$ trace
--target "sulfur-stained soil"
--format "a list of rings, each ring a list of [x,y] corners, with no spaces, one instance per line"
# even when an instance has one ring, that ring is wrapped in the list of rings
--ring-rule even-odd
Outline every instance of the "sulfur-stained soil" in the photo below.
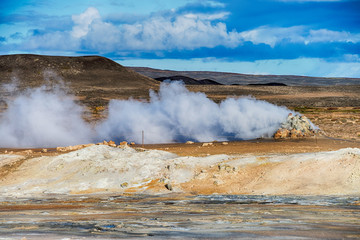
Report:
[[[142,71],[136,68],[127,68],[109,59],[100,56],[70,57],[31,55],[19,54],[21,55],[12,55],[0,56],[0,86],[13,83],[17,87],[15,92],[9,92],[6,88],[0,87],[0,115],[7,107],[7,100],[12,99],[23,90],[47,84],[54,85],[59,84],[61,88],[65,88],[70,95],[74,95],[77,102],[84,106],[86,110],[84,117],[90,122],[94,123],[106,117],[108,104],[111,99],[127,99],[131,98],[145,101],[149,99],[149,89],[157,91],[159,87],[159,82],[149,77],[148,70]],[[360,140],[360,79],[330,78],[318,78],[290,76],[255,76],[224,73],[206,72],[183,72],[181,74],[198,79],[203,74],[209,79],[223,79],[223,80],[236,78],[236,85],[188,85],[187,87],[190,91],[203,92],[211,99],[218,102],[229,97],[239,98],[245,96],[251,96],[257,99],[267,101],[280,106],[284,106],[304,114],[328,136],[338,138]],[[288,86],[268,86],[264,85],[250,86],[246,84],[252,83],[281,82]],[[166,77],[167,71],[149,69],[151,73],[156,73],[156,77]],[[140,73],[148,74],[146,77]]]
[[[122,149],[105,146],[93,146],[75,151],[51,149],[0,149],[0,225],[1,239],[103,239],[126,238],[162,239],[173,238],[286,238],[324,238],[328,239],[359,238],[360,128],[360,79],[322,79],[288,76],[251,76],[228,74],[214,74],[214,79],[209,72],[199,76],[240,85],[188,85],[188,90],[203,92],[217,103],[228,97],[249,96],[283,106],[303,114],[321,129],[320,134],[311,138],[285,140],[259,139],[248,141],[201,143],[141,144]],[[87,121],[94,124],[106,117],[108,102],[112,99],[149,99],[149,89],[158,90],[159,82],[139,74],[108,59],[96,56],[84,57],[65,57],[30,55],[0,56],[0,85],[8,84],[17,79],[18,93],[25,89],[55,82],[59,83],[85,107]],[[0,113],[7,108],[6,101],[15,95],[0,87]],[[264,81],[282,82],[289,86],[247,86],[248,83],[264,83]]]
[[[172,144],[151,144],[142,146],[146,149],[157,149],[172,152],[180,156],[203,156],[219,154],[252,154],[256,155],[265,154],[283,154],[306,153],[325,151],[331,151],[338,150],[342,148],[360,148],[360,141],[350,141],[338,139],[331,139],[323,137],[313,137],[311,138],[292,140],[262,140],[262,139],[247,141],[223,142],[212,142],[212,144],[208,146],[202,146],[204,143],[184,144],[185,143],[179,144],[178,143]],[[137,145],[135,146],[142,147],[141,145]]]

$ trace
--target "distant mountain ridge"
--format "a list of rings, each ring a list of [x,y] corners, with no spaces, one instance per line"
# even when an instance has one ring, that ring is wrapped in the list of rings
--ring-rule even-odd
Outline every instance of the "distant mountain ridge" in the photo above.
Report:
[[[201,71],[177,71],[156,69],[144,67],[127,67],[141,74],[155,79],[158,78],[162,78],[172,76],[177,76],[179,75],[195,79],[196,80],[206,79],[210,79],[219,83],[227,85],[246,85],[253,84],[260,85],[273,83],[280,84],[284,84],[290,86],[320,86],[343,85],[360,85],[360,78],[337,78],[315,77],[300,76],[286,75],[259,75],[243,74],[223,72]]]
[[[174,81],[181,81],[185,84],[188,85],[224,85],[222,84],[212,80],[208,79],[197,80],[189,77],[183,76],[179,75],[181,76],[173,76],[165,77],[153,78],[156,80],[162,82],[167,80]]]

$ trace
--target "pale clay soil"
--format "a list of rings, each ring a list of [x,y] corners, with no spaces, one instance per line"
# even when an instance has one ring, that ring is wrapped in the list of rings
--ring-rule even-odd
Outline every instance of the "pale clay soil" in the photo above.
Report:
[[[88,167],[83,160],[68,166],[70,171],[79,164],[83,167],[73,174],[65,172],[57,172],[59,179],[54,183],[62,185],[65,194],[80,194],[99,193],[104,194],[113,192],[122,194],[145,193],[155,194],[176,192],[186,194],[275,194],[318,195],[359,195],[360,175],[360,117],[356,109],[351,108],[319,109],[303,114],[322,130],[319,135],[304,139],[282,140],[261,139],[249,141],[224,142],[214,142],[206,147],[201,143],[187,144],[183,143],[142,145],[134,145],[130,147],[136,151],[127,156],[137,157],[137,152],[144,152],[142,157],[144,169],[136,167],[137,159],[133,163],[125,161],[129,166],[120,168],[117,174],[109,176],[107,166],[98,166]],[[58,156],[66,159],[68,152],[60,152],[55,149],[30,149],[0,149],[0,191],[10,193],[15,190],[15,195],[26,193],[33,195],[41,195],[42,191],[34,191],[38,185],[32,182],[37,175],[43,189],[58,189],[51,179],[52,173],[47,174],[47,170],[39,171],[39,167],[46,166]],[[154,158],[152,150],[161,150],[175,155],[159,163],[159,158]],[[112,159],[107,157],[107,153],[98,153],[99,159],[105,158],[109,163],[119,161],[122,157]],[[74,183],[83,182],[83,177],[73,177],[77,175],[87,177],[88,187],[75,187]],[[104,186],[94,187],[97,183],[105,180]],[[29,186],[22,189],[14,190],[18,186]],[[118,150],[110,147],[106,152],[112,153],[112,149]],[[171,183],[171,190],[164,185]],[[130,171],[132,175],[122,176]]]

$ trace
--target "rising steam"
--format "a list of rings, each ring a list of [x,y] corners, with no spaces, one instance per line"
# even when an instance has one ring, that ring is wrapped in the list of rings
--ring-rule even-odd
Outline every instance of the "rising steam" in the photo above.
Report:
[[[8,102],[8,108],[2,115],[0,119],[0,147],[51,147],[84,143],[88,143],[92,137],[92,131],[88,124],[82,118],[83,109],[78,105],[74,101],[71,97],[65,96],[65,93],[59,89],[52,90],[51,92],[47,92],[45,86],[31,90],[16,98],[14,101]]]
[[[87,143],[104,140],[129,141],[141,142],[143,130],[145,134],[145,143],[156,143],[183,142],[188,140],[199,141],[250,139],[262,137],[271,137],[290,112],[287,108],[277,106],[264,101],[248,98],[229,98],[218,104],[207,98],[205,94],[189,92],[181,82],[162,83],[158,94],[152,91],[150,93],[150,102],[142,102],[134,100],[111,100],[109,106],[109,114],[107,119],[93,128],[82,119],[83,108],[75,103],[74,99],[58,88],[48,91],[43,87],[32,89],[18,96],[12,101],[7,102],[8,108],[0,116],[0,147],[53,147]]]
[[[181,82],[174,82],[172,83],[161,83],[159,94],[150,91],[150,102],[141,102],[133,100],[111,100],[109,107],[109,115],[107,119],[97,127],[97,131],[100,137],[112,139],[124,139],[130,141],[140,142],[142,136],[140,131],[145,130],[145,143],[162,143],[178,141],[183,142],[187,140],[204,141],[238,139],[251,139],[261,137],[271,137],[287,116],[290,111],[283,107],[279,107],[270,103],[249,98],[238,98],[240,99],[229,98],[217,104],[208,98],[202,93],[189,92]]]

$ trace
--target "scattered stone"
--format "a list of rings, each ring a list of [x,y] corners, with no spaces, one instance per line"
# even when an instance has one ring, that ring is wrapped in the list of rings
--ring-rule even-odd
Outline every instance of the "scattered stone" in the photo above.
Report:
[[[116,147],[116,145],[114,141],[111,140],[106,144],[111,147]]]
[[[211,142],[206,142],[208,143],[204,143],[203,142],[202,147],[211,146],[214,144]]]
[[[274,138],[277,139],[284,139],[288,137],[289,135],[290,137],[290,131],[286,129],[281,128],[275,133]]]
[[[174,190],[173,189],[172,185],[170,183],[166,183],[168,184],[165,184],[165,188],[169,190],[170,191]]]
[[[29,155],[33,153],[33,151],[31,150],[27,150],[23,152],[28,155]]]
[[[120,187],[124,188],[128,187],[128,183],[127,182],[123,182],[125,183],[120,184]]]
[[[96,145],[94,144],[81,144],[83,145],[78,145],[63,147],[58,147],[55,149],[59,152],[63,152],[72,151],[78,150],[91,146]],[[101,144],[96,144],[99,145]]]
[[[187,141],[186,144],[194,144],[194,142],[192,141]]]

